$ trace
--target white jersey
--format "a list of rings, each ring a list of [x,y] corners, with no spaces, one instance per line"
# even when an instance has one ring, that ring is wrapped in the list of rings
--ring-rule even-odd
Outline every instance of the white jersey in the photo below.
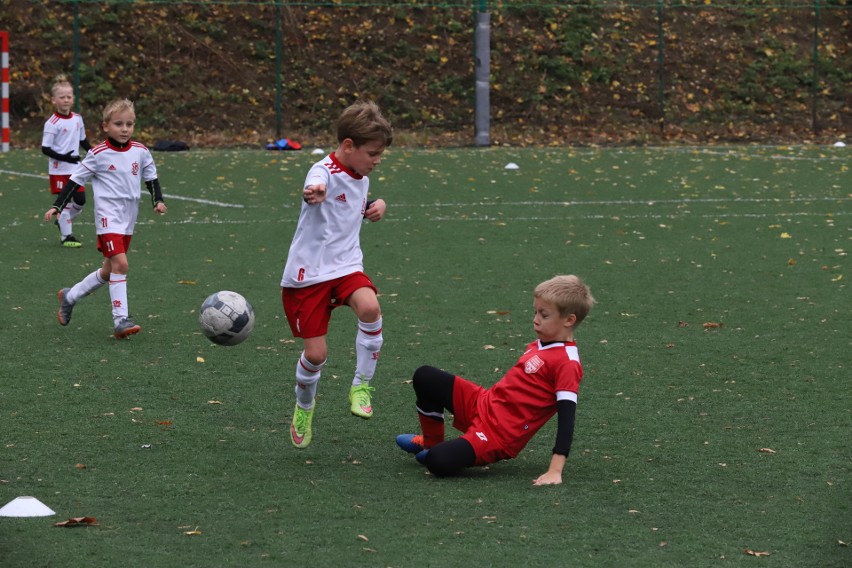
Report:
[[[153,158],[148,148],[142,144],[131,140],[126,147],[120,148],[107,141],[94,146],[72,173],[71,180],[81,185],[86,185],[91,180],[95,211],[96,233],[100,235],[109,233],[132,235],[138,214],[142,182],[154,180],[158,177]]]
[[[369,179],[343,166],[332,154],[314,164],[307,175],[305,185],[325,184],[327,188],[326,200],[318,204],[302,203],[298,224],[291,245],[281,282],[281,287],[300,288],[331,280],[363,270],[363,256],[360,244],[360,231],[366,206],[369,184]]]
[[[87,139],[82,116],[73,112],[66,116],[55,113],[45,122],[41,147],[48,147],[61,155],[71,152],[71,156],[79,156],[80,141]],[[67,175],[73,172],[77,164],[60,161],[49,157],[48,171],[49,175]]]

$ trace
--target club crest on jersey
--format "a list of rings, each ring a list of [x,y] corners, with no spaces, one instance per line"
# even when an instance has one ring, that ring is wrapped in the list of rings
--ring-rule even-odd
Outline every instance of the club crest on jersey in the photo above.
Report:
[[[337,201],[345,203],[347,202],[346,196],[345,194],[341,194],[335,198],[335,201]]]
[[[133,162],[131,165],[131,172],[133,176],[139,175],[138,174],[139,170],[139,166],[138,162]]]
[[[532,374],[536,372],[544,365],[544,361],[537,355],[534,355],[533,357],[526,361],[524,365],[524,369],[527,374]]]

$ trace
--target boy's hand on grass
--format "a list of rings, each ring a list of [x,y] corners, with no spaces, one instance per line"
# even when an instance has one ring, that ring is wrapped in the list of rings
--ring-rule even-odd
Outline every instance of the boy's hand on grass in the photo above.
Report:
[[[551,461],[546,472],[533,481],[533,485],[554,485],[562,483],[562,473],[567,457],[567,456],[555,453],[551,456]]]
[[[325,200],[327,188],[325,184],[314,184],[306,187],[303,191],[303,199],[308,205],[319,204]]]
[[[533,485],[539,486],[544,485],[556,485],[562,483],[562,477],[561,472],[553,472],[549,471],[533,480]]]

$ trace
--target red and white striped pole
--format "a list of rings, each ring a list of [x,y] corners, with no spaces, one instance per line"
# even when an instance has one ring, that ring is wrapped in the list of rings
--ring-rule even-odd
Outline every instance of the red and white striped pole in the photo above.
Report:
[[[10,78],[9,71],[9,44],[7,31],[0,31],[0,47],[3,49],[0,52],[0,62],[2,69],[2,74],[0,74],[0,81],[2,84],[2,114],[2,145],[0,149],[4,153],[9,151],[10,140],[9,117],[9,82]]]

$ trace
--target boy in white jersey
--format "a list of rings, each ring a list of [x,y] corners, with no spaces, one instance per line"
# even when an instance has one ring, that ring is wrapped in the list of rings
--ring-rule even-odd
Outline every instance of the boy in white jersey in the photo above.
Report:
[[[54,203],[44,214],[44,220],[49,221],[64,209],[79,187],[91,181],[95,208],[95,218],[98,247],[105,259],[101,268],[93,272],[72,287],[60,289],[58,295],[60,307],[57,316],[59,323],[64,326],[68,325],[76,301],[109,283],[115,338],[122,339],[139,332],[142,328],[130,318],[127,297],[128,252],[138,214],[141,197],[140,185],[143,180],[151,196],[154,210],[158,214],[167,213],[157,175],[157,171],[150,151],[142,144],[131,140],[136,120],[133,102],[121,98],[108,104],[103,111],[103,127],[108,139],[92,148],[76,168]]]
[[[338,149],[311,167],[306,177],[300,215],[281,281],[283,307],[293,335],[303,339],[303,349],[296,367],[296,404],[290,430],[292,444],[299,448],[308,447],[312,438],[312,422],[318,381],[327,357],[326,337],[332,310],[342,305],[350,306],[359,320],[355,343],[356,368],[349,394],[350,412],[366,420],[373,415],[370,381],[373,377],[383,341],[381,312],[375,287],[363,270],[363,258],[359,236],[363,220],[379,221],[385,213],[386,205],[383,199],[368,200],[369,180],[367,176],[380,162],[383,152],[393,142],[392,128],[373,102],[357,102],[343,111],[337,122]]]
[[[523,354],[498,382],[487,389],[463,378],[433,367],[423,366],[415,371],[412,384],[416,394],[416,407],[422,435],[402,434],[395,439],[400,448],[412,454],[436,476],[456,475],[467,467],[489,464],[516,457],[538,430],[556,413],[557,417],[556,439],[547,471],[532,481],[534,485],[561,484],[564,465],[572,445],[578,390],[583,373],[573,333],[595,303],[590,290],[577,275],[561,275],[541,283],[535,288],[533,326],[538,339],[527,346]],[[460,438],[444,441],[444,410],[454,414],[453,426],[464,433]]]
[[[73,88],[64,76],[58,76],[55,81],[51,91],[54,114],[45,122],[41,147],[42,153],[49,157],[48,168],[51,194],[60,193],[80,159],[79,148],[89,151],[91,147],[87,139],[82,116],[71,111],[74,101]],[[68,248],[77,248],[82,245],[73,235],[73,220],[79,215],[85,203],[85,187],[81,187],[72,195],[72,201],[62,212],[57,221],[62,246]]]

